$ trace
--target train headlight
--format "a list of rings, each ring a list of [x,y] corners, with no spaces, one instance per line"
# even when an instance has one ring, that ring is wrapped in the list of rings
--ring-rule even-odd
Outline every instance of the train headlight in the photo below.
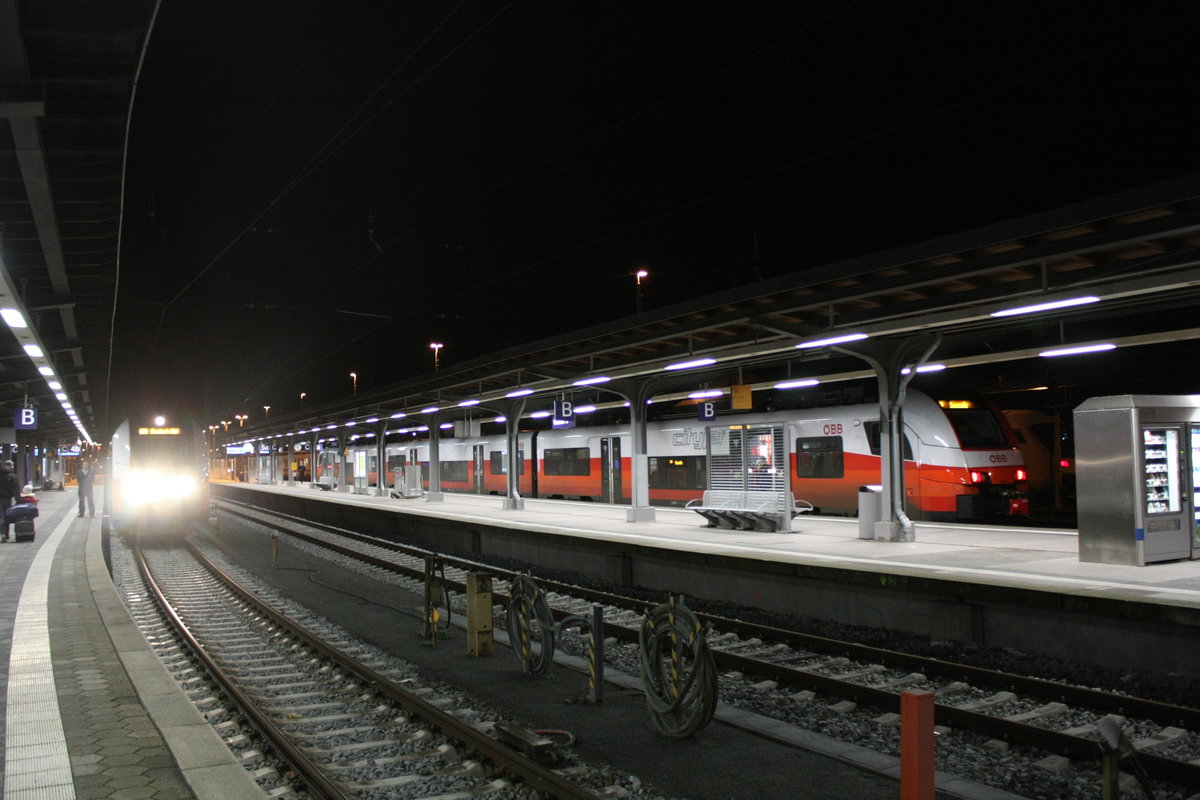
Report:
[[[184,475],[150,470],[137,472],[127,477],[122,487],[124,498],[131,506],[138,507],[151,504],[175,502],[186,499],[196,494],[198,490],[197,480]]]

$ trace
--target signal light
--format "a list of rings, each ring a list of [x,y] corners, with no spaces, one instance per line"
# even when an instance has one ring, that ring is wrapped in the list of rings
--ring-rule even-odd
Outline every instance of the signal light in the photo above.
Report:
[[[987,478],[987,473],[979,471],[973,470],[970,472],[971,484],[981,484],[986,482]]]
[[[1026,470],[1022,468],[1017,468],[1015,472],[1015,479],[1018,481],[1024,481],[1028,479],[1028,476]]]
[[[1067,459],[1061,459],[1058,465],[1062,468],[1068,468],[1071,466],[1071,462]]]

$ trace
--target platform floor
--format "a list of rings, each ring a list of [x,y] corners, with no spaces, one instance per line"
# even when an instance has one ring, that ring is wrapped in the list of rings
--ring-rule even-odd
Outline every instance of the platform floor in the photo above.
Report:
[[[78,517],[74,490],[39,494],[40,513],[34,542],[0,542],[0,706],[6,723],[0,745],[3,754],[0,793],[7,800],[69,800],[73,798],[156,798],[163,800],[190,798],[261,798],[263,794],[181,692],[132,622],[108,575],[101,550],[101,517]]]
[[[314,489],[309,484],[283,485],[232,483],[241,488],[303,495],[326,501],[402,509],[407,513],[494,524],[502,520],[506,526],[548,533],[763,560],[892,574],[1200,609],[1200,560],[1165,562],[1139,567],[1079,562],[1076,531],[1037,528],[917,523],[915,542],[894,542],[859,539],[857,518],[801,517],[794,519],[792,533],[762,533],[708,528],[697,514],[686,509],[656,508],[653,522],[627,522],[625,506],[546,500],[526,500],[523,510],[504,509],[502,497],[444,493],[440,503],[417,498],[400,500],[364,494]]]

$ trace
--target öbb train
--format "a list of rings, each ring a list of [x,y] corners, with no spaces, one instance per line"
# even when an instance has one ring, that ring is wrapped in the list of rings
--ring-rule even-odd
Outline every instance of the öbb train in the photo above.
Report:
[[[763,469],[787,468],[792,495],[812,503],[820,513],[855,515],[860,487],[880,483],[880,426],[878,404],[870,403],[763,413],[729,414],[718,423],[666,420],[647,423],[647,442],[650,503],[681,506],[700,497],[707,485],[706,427],[717,423],[731,426],[782,425],[786,447],[781,465],[767,447],[757,456]],[[993,406],[981,399],[935,399],[916,390],[909,393],[904,412],[905,491],[907,512],[916,519],[953,521],[1028,514],[1027,474],[1011,428]],[[519,433],[521,495],[628,504],[631,494],[629,426],[606,425]],[[439,450],[441,488],[446,491],[503,495],[507,490],[504,435],[443,438]],[[428,488],[428,442],[416,441],[386,444],[385,484],[400,487],[405,470],[420,469],[422,486]],[[357,445],[359,466],[365,466],[371,485],[378,481],[375,446]],[[315,479],[338,482],[332,461],[318,464]]]
[[[203,431],[197,423],[181,415],[152,414],[145,417],[126,419],[115,429],[111,445],[110,497],[111,523],[116,530],[144,535],[175,535],[192,523],[206,519],[208,512],[208,457]]]

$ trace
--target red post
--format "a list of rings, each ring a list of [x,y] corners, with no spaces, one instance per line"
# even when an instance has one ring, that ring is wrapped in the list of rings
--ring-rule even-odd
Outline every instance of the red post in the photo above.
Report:
[[[934,720],[934,693],[926,691],[903,691],[901,695],[901,800],[935,800]]]

